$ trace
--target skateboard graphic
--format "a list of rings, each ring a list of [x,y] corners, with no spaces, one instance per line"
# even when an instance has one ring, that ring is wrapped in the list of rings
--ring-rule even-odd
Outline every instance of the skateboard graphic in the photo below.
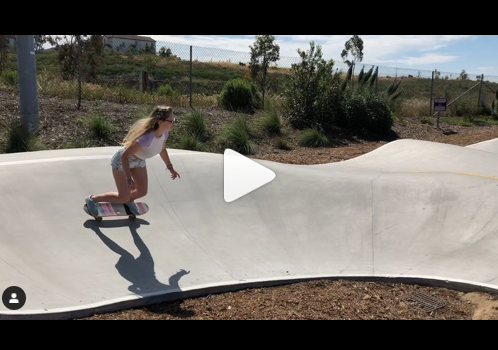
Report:
[[[86,203],[83,208],[85,212],[89,215],[93,217],[98,221],[102,221],[104,217],[119,216],[128,216],[130,220],[135,220],[137,216],[145,214],[150,210],[147,204],[142,202],[136,202],[135,204],[139,212],[136,214],[132,213],[126,204],[118,203],[111,203],[103,202],[98,204],[98,216],[94,216],[89,212]]]

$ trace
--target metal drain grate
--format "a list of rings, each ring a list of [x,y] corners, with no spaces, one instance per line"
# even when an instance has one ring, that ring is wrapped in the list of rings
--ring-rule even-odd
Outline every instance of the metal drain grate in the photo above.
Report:
[[[443,307],[447,304],[427,294],[423,293],[417,293],[403,298],[403,300],[407,301],[410,305],[415,307],[423,311],[427,312],[431,312],[438,309]]]

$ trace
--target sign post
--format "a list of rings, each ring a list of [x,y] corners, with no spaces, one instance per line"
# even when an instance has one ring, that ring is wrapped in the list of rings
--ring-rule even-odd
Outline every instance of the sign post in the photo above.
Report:
[[[437,114],[437,127],[439,130],[440,126],[440,112],[445,111],[446,111],[447,106],[447,102],[446,98],[435,98],[434,101],[434,110]]]

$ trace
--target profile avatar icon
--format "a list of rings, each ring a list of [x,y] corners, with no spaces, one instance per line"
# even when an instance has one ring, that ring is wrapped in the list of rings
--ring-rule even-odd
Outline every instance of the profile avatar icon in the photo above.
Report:
[[[10,298],[9,304],[19,304],[19,300],[17,299],[17,295],[16,293],[12,293],[11,296],[11,300]]]
[[[25,305],[26,301],[26,294],[22,288],[15,286],[13,286],[8,288],[3,292],[2,296],[2,300],[3,304],[7,309],[15,311],[21,309]]]

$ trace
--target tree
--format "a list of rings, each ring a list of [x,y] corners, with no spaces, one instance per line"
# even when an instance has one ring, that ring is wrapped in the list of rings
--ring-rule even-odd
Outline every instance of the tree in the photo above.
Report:
[[[74,35],[76,42],[78,46],[77,62],[78,70],[78,100],[77,107],[78,111],[81,107],[82,91],[82,73],[81,64],[83,53],[83,47],[85,38],[89,35]]]
[[[143,66],[143,70],[150,73],[154,73],[157,68],[159,57],[155,55],[151,55],[149,54],[142,58]]]
[[[0,51],[6,50],[7,46],[7,40],[6,35],[0,35]]]
[[[354,35],[345,43],[345,47],[341,53],[341,57],[346,64],[351,68],[352,66],[352,81],[354,81],[354,67],[357,62],[362,62],[363,58],[363,41],[358,35]],[[349,55],[352,55],[352,60],[348,59]]]
[[[100,65],[103,52],[103,39],[101,35],[73,35],[72,43],[74,38],[74,43],[77,47],[76,59],[77,63],[78,93],[78,99],[77,108],[81,109],[82,91],[82,86],[83,70],[89,76],[96,80],[96,72],[98,65]],[[70,52],[74,53],[75,50],[71,47]],[[83,67],[83,62],[85,62],[85,67]]]
[[[0,35],[0,73],[7,68],[8,64],[7,40],[6,35]]]
[[[301,58],[301,63],[292,65],[287,87],[284,93],[285,102],[289,110],[289,120],[297,128],[320,126],[328,123],[332,123],[335,119],[341,118],[343,104],[342,99],[343,95],[340,86],[340,73],[333,70],[334,60],[327,61],[323,58],[321,46],[315,46],[314,42],[310,42],[310,49],[306,51],[297,50]]]
[[[262,102],[264,107],[264,102],[267,79],[267,71],[270,64],[279,61],[280,49],[279,45],[275,43],[275,37],[272,35],[257,35],[253,46],[250,46],[251,52],[251,57],[250,66],[252,79],[256,82],[260,81],[262,93]]]
[[[492,116],[496,119],[498,119],[498,89],[495,94],[495,98],[493,102],[492,103]]]
[[[78,83],[78,109],[80,108],[82,95],[82,82],[83,78],[96,80],[97,76],[97,68],[102,63],[103,49],[103,37],[100,35],[64,35],[66,36],[51,37],[49,36],[45,39],[54,46],[57,52],[63,78],[67,80],[72,79],[77,75]]]
[[[56,36],[51,39],[52,44],[55,46],[55,49],[58,53],[58,59],[60,66],[62,76],[64,80],[68,80],[73,79],[77,71],[77,55],[76,40],[74,35],[65,35],[63,36]]]
[[[467,74],[465,70],[462,70],[462,71],[459,76],[458,79],[461,80],[468,80],[468,72]]]
[[[34,35],[35,43],[35,51],[38,52],[42,50],[45,43],[49,42],[49,36],[47,35]]]
[[[97,73],[98,69],[103,63],[104,44],[102,35],[91,35],[88,41],[84,42],[84,54],[85,66],[83,72],[85,73],[86,79],[94,82],[98,82],[98,77]]]
[[[131,44],[130,46],[129,44],[128,50],[128,54],[135,55],[137,52],[137,48],[135,44]]]
[[[139,50],[139,54],[155,54],[153,45],[146,43],[144,48],[140,48]]]
[[[164,57],[162,58],[170,57],[172,54],[172,50],[163,46],[159,51],[159,56]]]

